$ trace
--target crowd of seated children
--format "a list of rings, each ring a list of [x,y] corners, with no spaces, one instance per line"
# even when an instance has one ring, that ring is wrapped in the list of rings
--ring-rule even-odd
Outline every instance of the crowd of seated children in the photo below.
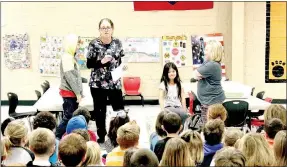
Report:
[[[88,114],[83,113],[84,109],[74,115],[68,123],[65,134],[59,142],[55,136],[56,118],[49,112],[41,112],[36,115],[33,122],[33,129],[28,135],[28,130],[25,124],[22,120],[12,120],[8,121],[7,126],[3,128],[4,136],[1,142],[1,166],[105,166],[195,166],[199,167],[208,166],[287,166],[286,139],[286,126],[282,120],[286,119],[286,113],[277,112],[282,108],[280,106],[271,104],[264,113],[266,118],[263,129],[264,131],[260,133],[249,132],[244,134],[240,129],[231,127],[225,128],[224,121],[228,116],[226,111],[221,104],[215,104],[208,109],[207,121],[203,126],[202,132],[189,129],[182,131],[182,120],[178,114],[174,112],[164,111],[158,115],[156,123],[154,136],[151,141],[151,149],[139,148],[140,127],[135,121],[131,121],[127,114],[123,116],[121,112],[115,115],[111,122],[118,117],[118,121],[114,124],[113,133],[116,131],[116,135],[115,139],[118,145],[109,152],[106,158],[102,156],[105,146],[100,147],[98,143],[90,139],[90,135],[86,119],[89,119]]]

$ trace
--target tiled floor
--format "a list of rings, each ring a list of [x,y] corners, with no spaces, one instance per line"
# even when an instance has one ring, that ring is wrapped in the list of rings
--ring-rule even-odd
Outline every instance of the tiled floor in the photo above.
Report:
[[[128,114],[131,120],[135,120],[138,124],[140,127],[141,132],[140,133],[140,139],[139,144],[141,147],[145,147],[148,148],[149,146],[149,137],[151,132],[154,131],[155,121],[157,116],[160,111],[160,107],[157,105],[145,105],[144,107],[140,106],[136,105],[138,106],[126,106],[127,109],[129,109],[129,114]],[[8,116],[8,106],[1,106],[1,122],[3,122]],[[17,108],[18,111],[25,110],[29,110],[29,107],[23,106]],[[89,125],[93,130],[97,128],[95,128],[95,123],[93,120]],[[107,117],[107,127],[109,124],[109,117]],[[110,106],[108,106],[108,112],[112,110]],[[27,121],[27,126],[29,125]]]

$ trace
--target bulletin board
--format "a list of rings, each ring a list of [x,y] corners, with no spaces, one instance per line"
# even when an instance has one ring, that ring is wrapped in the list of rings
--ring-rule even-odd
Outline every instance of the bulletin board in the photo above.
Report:
[[[266,43],[265,66],[265,83],[286,83],[287,79],[286,66],[286,2],[266,2]]]

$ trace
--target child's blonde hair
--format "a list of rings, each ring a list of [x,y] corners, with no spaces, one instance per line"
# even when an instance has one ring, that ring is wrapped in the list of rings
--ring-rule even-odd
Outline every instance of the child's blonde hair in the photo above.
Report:
[[[216,62],[221,62],[224,56],[224,52],[222,44],[218,41],[214,40],[211,40],[206,43],[206,48],[208,47],[210,48],[210,52],[209,59]]]
[[[98,143],[93,141],[88,141],[87,144],[87,146],[86,159],[82,166],[95,165],[101,165],[101,151],[100,147]]]
[[[136,122],[137,121],[131,121],[121,126],[117,131],[117,141],[121,149],[126,149],[137,145],[139,140],[140,130],[140,128]]]
[[[54,152],[55,148],[55,137],[54,133],[50,130],[46,128],[38,128],[34,130],[29,134],[29,147],[34,154],[37,155],[47,155],[51,156]]]
[[[199,133],[195,131],[189,130],[182,132],[182,134],[180,135],[183,140],[188,144],[192,159],[194,160],[196,164],[202,163],[204,157],[203,148],[203,141]]]
[[[162,159],[159,166],[195,166],[194,160],[192,158],[190,154],[190,151],[186,142],[180,138],[179,137],[175,137],[170,139],[169,139],[167,143],[166,144],[162,158]]]
[[[21,145],[26,139],[28,131],[27,127],[26,127],[24,122],[20,120],[16,120],[11,122],[7,125],[7,126],[4,132],[5,136],[3,139],[3,142],[5,146],[8,153],[9,154],[10,152],[10,148],[13,146],[21,146]]]
[[[273,118],[277,118],[281,120],[285,125],[286,121],[286,110],[283,105],[277,104],[271,104],[264,112],[264,121],[265,121],[269,120]]]
[[[247,133],[249,134],[245,134],[240,140],[238,148],[243,153],[246,158],[246,166],[269,166],[273,164],[273,161],[274,157],[273,152],[270,148],[268,143],[262,134],[254,133]]]
[[[218,119],[218,118],[220,119],[224,122],[226,120],[227,116],[227,112],[225,108],[222,104],[214,104],[208,107],[208,117],[207,115],[208,120],[214,119]]]
[[[275,161],[273,165],[274,166],[287,166],[287,141],[286,130],[281,130],[275,135],[273,147],[275,157]]]
[[[7,153],[5,145],[2,139],[1,142],[1,162],[7,157]]]
[[[223,137],[223,141],[225,146],[229,146],[234,147],[234,146],[237,141],[238,140],[243,137],[244,133],[239,129],[234,127],[229,127],[225,132]]]
[[[215,166],[233,166],[244,167],[246,162],[246,158],[245,157],[242,153],[242,152],[238,150],[233,147],[225,147],[220,150],[217,151],[214,157]]]

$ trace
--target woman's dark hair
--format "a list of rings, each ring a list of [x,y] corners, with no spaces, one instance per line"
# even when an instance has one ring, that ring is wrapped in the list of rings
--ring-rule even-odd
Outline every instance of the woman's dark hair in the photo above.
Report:
[[[179,76],[178,69],[174,63],[170,62],[168,63],[166,63],[164,67],[161,79],[161,82],[164,82],[165,87],[166,91],[167,94],[168,92],[168,87],[169,79],[168,75],[169,71],[170,68],[174,69],[176,72],[176,76],[174,80],[174,81],[177,86],[178,90],[178,97],[181,98],[181,81]]]
[[[114,119],[113,118],[110,122],[109,130],[107,135],[111,141],[111,143],[112,143],[114,147],[118,146],[118,144],[116,140],[117,138],[117,131],[119,127],[130,121],[130,119],[127,113],[123,116],[124,115],[117,115]]]
[[[162,125],[164,124],[162,124],[164,116],[170,112],[168,111],[164,110],[166,111],[161,111],[158,115],[156,121],[155,128],[156,132],[159,136],[164,137],[167,135],[166,132],[162,129]]]
[[[99,24],[99,28],[100,28],[103,21],[107,21],[111,24],[111,28],[114,28],[114,24],[111,19],[107,18],[104,18],[100,20]]]

